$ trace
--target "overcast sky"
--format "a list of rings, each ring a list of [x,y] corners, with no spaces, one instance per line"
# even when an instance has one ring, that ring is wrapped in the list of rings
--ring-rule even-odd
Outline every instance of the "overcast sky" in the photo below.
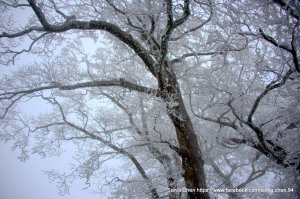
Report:
[[[93,199],[99,198],[103,199],[103,196],[95,195],[91,193],[87,190],[82,190],[84,184],[79,182],[72,185],[70,191],[70,195],[61,196],[58,194],[58,190],[55,183],[51,183],[47,177],[43,172],[43,170],[48,170],[58,168],[65,168],[68,164],[69,158],[67,157],[41,159],[37,156],[32,156],[29,160],[24,163],[17,159],[18,153],[10,150],[10,144],[4,144],[1,141],[0,146],[0,199],[57,199],[61,198],[68,199],[84,199],[82,198]]]
[[[64,156],[51,158],[42,159],[36,155],[31,155],[29,160],[22,162],[18,159],[19,151],[11,151],[11,143],[4,143],[0,140],[0,199],[57,199],[61,198],[68,199],[81,199],[85,198],[90,199],[94,199],[98,198],[105,199],[107,196],[94,195],[87,190],[81,190],[86,186],[83,180],[73,184],[70,188],[70,195],[60,196],[56,183],[50,183],[50,181],[44,172],[45,170],[58,169],[62,171],[68,171],[68,166],[72,159],[72,155],[67,152]],[[7,66],[0,66],[0,79],[5,74],[9,74],[10,71],[16,69],[20,65],[32,62],[32,56],[24,55],[19,56],[17,65]],[[17,10],[12,13],[18,22],[22,22],[29,15],[27,10]],[[26,103],[26,107],[22,107],[23,110],[30,112],[44,111],[45,107],[37,106],[37,104],[31,105],[37,102],[30,103]],[[70,151],[72,151],[72,147],[70,144]]]

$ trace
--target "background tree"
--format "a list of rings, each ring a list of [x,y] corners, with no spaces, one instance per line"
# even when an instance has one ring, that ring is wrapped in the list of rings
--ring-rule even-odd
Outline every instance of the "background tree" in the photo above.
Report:
[[[211,156],[210,148],[216,146],[237,147],[244,144],[262,154],[273,162],[272,169],[286,168],[285,175],[299,170],[299,145],[299,41],[299,3],[295,1],[195,1],[134,1],[122,2],[109,0],[103,1],[27,1],[1,2],[2,16],[0,39],[2,64],[19,63],[18,57],[25,53],[33,55],[32,63],[1,79],[1,113],[2,125],[1,140],[14,140],[14,146],[22,149],[21,158],[26,160],[30,145],[34,152],[44,156],[60,153],[64,142],[73,142],[78,151],[78,162],[66,176],[52,171],[47,172],[50,178],[58,179],[62,193],[68,191],[68,182],[78,176],[85,179],[88,186],[106,160],[120,158],[126,162],[128,171],[116,176],[107,175],[107,185],[119,187],[113,194],[117,197],[126,193],[128,197],[175,198],[209,198],[209,193],[193,191],[186,193],[173,192],[169,189],[183,188],[194,189],[201,188],[205,189],[216,184],[210,177],[217,174],[226,187],[242,187],[262,176],[270,165],[255,166],[258,155],[252,150],[253,155],[248,157],[247,166],[232,157],[232,152]],[[19,109],[23,103],[37,98],[48,109],[34,117],[28,117]],[[10,15],[16,9],[25,9],[33,13],[24,25],[19,26]],[[248,175],[242,175],[236,180],[231,176],[245,170],[250,169]],[[226,165],[232,171],[226,174]],[[239,152],[247,146],[241,146]],[[236,168],[242,168],[240,172]]]

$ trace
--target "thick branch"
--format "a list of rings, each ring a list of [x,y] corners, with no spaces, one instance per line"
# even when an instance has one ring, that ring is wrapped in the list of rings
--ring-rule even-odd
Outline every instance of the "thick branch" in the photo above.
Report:
[[[166,29],[161,41],[161,57],[159,61],[160,66],[164,61],[167,54],[168,44],[169,41],[173,30],[185,22],[190,14],[189,4],[189,0],[184,0],[183,14],[178,20],[174,21],[173,20],[173,9],[172,0],[167,0],[167,24]]]
[[[180,34],[181,35],[174,38],[170,38],[170,41],[174,41],[178,40],[182,38],[189,33],[193,32],[200,29],[210,21],[213,15],[213,11],[211,1],[208,1],[210,2],[206,5],[210,7],[210,11],[209,11],[210,13],[208,18],[202,23],[194,27],[189,29],[190,30],[187,30]],[[195,1],[195,2],[200,4],[200,2]]]
[[[284,85],[288,78],[293,72],[294,71],[290,69],[282,78],[280,82],[276,83],[276,81],[272,81],[265,89],[256,99],[254,103],[248,116],[247,122],[250,123],[252,123],[253,116],[257,109],[262,99],[271,91]]]
[[[128,81],[121,79],[116,79],[114,80],[103,80],[87,82],[74,84],[72,85],[61,85],[57,83],[55,83],[52,85],[45,86],[31,89],[27,90],[16,91],[0,93],[0,100],[12,99],[16,96],[24,94],[29,94],[34,93],[40,91],[53,89],[68,90],[73,90],[82,88],[101,87],[117,86],[143,93],[152,94],[156,96],[161,96],[160,92],[155,89],[150,88],[134,84]]]
[[[153,75],[156,76],[154,69],[154,61],[152,57],[148,54],[146,49],[137,41],[132,37],[132,35],[124,31],[116,25],[109,23],[105,21],[98,21],[94,20],[88,21],[75,21],[77,20],[68,21],[68,20],[64,23],[60,25],[53,25],[48,22],[43,12],[36,4],[36,0],[28,0],[29,3],[43,27],[32,27],[20,32],[11,34],[7,33],[1,33],[0,37],[6,37],[11,38],[25,35],[35,30],[40,31],[56,33],[64,32],[70,30],[102,30],[107,32],[115,36],[121,41],[130,47],[143,61]]]
[[[51,27],[51,26],[48,22],[46,18],[46,17],[43,12],[36,4],[36,0],[28,0],[28,2],[31,7],[35,13],[43,27],[46,29]]]
[[[190,14],[189,3],[190,3],[189,0],[184,0],[183,15],[178,19],[174,22],[174,28],[176,28],[182,24],[186,21]]]
[[[246,48],[246,44],[244,47],[235,49],[234,48],[230,49],[228,49],[225,51],[217,51],[207,52],[203,52],[187,53],[182,55],[181,57],[173,59],[171,62],[172,64],[176,63],[180,63],[181,62],[185,59],[191,57],[203,56],[220,55],[226,54],[228,52],[238,52],[244,50]]]
[[[296,13],[298,12],[293,9],[295,8],[293,8],[289,5],[283,0],[272,0],[273,2],[277,4],[284,9],[288,9],[287,10],[290,14],[291,16],[298,20],[299,20],[299,13]]]
[[[20,7],[28,7],[31,5],[27,4],[17,4],[19,3],[11,4],[6,2],[2,0],[0,2],[0,4],[1,4],[11,7],[15,8]]]
[[[291,52],[293,59],[293,61],[296,71],[300,73],[300,68],[297,49],[296,44],[297,40],[296,42],[296,33],[297,35],[296,27],[295,27],[292,34],[291,48],[292,52]],[[296,26],[299,26],[299,22],[298,22]]]
[[[238,128],[238,126],[233,122],[228,121],[224,121],[224,117],[223,119],[222,116],[226,115],[226,112],[221,115],[221,116],[216,119],[204,116],[203,113],[201,115],[196,113],[193,108],[192,103],[192,97],[190,93],[189,95],[189,103],[192,113],[194,116],[204,120],[212,122],[216,124],[223,125],[221,126],[225,126],[235,129],[233,130],[237,130]]]
[[[285,50],[290,53],[292,53],[292,49],[288,46],[287,45],[278,43],[274,38],[268,35],[267,35],[260,27],[259,32],[264,39],[269,42],[275,46]]]
[[[275,46],[280,48],[286,51],[292,55],[292,59],[294,66],[296,70],[296,71],[300,73],[300,68],[299,63],[297,50],[295,42],[295,34],[297,34],[294,28],[292,35],[291,47],[285,44],[281,44],[277,42],[274,38],[264,33],[262,29],[259,29],[259,31],[261,35],[265,40],[269,42]],[[299,24],[298,22],[297,24]]]
[[[272,90],[280,87],[285,84],[285,83],[288,78],[294,71],[291,68],[281,79],[280,81],[277,80],[270,83],[265,89],[256,99],[252,107],[248,116],[247,120],[245,120],[238,115],[235,111],[232,105],[232,103],[233,99],[230,100],[228,104],[236,118],[242,123],[246,125],[254,131],[256,135],[258,142],[259,143],[253,143],[252,147],[255,148],[264,154],[278,164],[283,166],[285,167],[289,166],[288,164],[284,162],[284,157],[279,153],[270,149],[266,143],[265,136],[263,130],[261,129],[253,123],[253,117],[262,99]],[[281,146],[277,146],[280,147],[280,152],[283,152]],[[274,145],[274,143],[267,142],[270,143],[268,144]]]
[[[34,31],[40,31],[38,32],[44,31],[44,28],[42,27],[32,26],[34,27],[31,27],[19,32],[13,33],[2,32],[2,34],[0,34],[0,38],[14,38],[26,35],[27,34]]]

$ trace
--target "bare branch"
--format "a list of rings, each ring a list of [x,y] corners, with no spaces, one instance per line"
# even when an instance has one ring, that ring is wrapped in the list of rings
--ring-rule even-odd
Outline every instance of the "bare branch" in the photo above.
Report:
[[[21,54],[25,52],[30,52],[32,49],[35,43],[36,43],[45,36],[51,33],[47,33],[48,32],[41,34],[41,35],[34,39],[33,40],[27,49],[24,49],[20,51],[11,51],[11,50],[8,52],[14,54],[12,60],[12,61],[14,65],[14,61],[16,57],[20,54]]]
[[[19,96],[15,99],[11,101],[7,107],[5,107],[3,115],[0,116],[1,119],[3,119],[7,114],[9,110],[13,105],[17,103],[17,101],[18,101],[23,97],[27,95],[25,94],[23,94]],[[1,101],[1,97],[0,99]]]
[[[44,31],[44,28],[42,27],[32,26],[34,27],[31,27],[22,31],[15,33],[10,33],[2,32],[2,34],[0,34],[0,38],[14,38],[18,37],[23,36],[34,31],[36,31],[40,32]]]
[[[174,38],[170,38],[170,41],[176,41],[182,38],[189,33],[193,32],[200,29],[208,23],[211,19],[213,15],[212,4],[211,6],[211,2],[210,0],[208,5],[210,8],[210,13],[208,18],[203,22],[197,26],[194,27],[190,29],[183,32],[183,34],[182,32],[180,36]],[[198,1],[197,3],[199,3]]]
[[[232,48],[230,49],[226,49],[226,51],[219,51],[207,52],[203,52],[187,53],[182,55],[181,57],[173,59],[171,62],[172,64],[176,63],[180,63],[181,62],[185,59],[190,57],[205,56],[217,55],[221,55],[225,54],[229,52],[238,52],[246,49],[247,45],[244,46],[244,47],[236,49]]]
[[[1,0],[0,3],[1,3],[7,6],[15,8],[20,7],[30,7],[30,5],[28,4],[16,4],[18,3],[14,4],[12,4],[5,2],[7,1]]]
[[[192,113],[194,116],[204,120],[208,121],[221,125],[229,127],[235,129],[233,130],[237,130],[238,128],[238,126],[233,122],[229,122],[223,120],[225,119],[221,117],[226,114],[227,111],[219,117],[216,119],[215,119],[208,117],[204,116],[203,113],[201,115],[196,113],[193,108],[192,105],[192,98],[191,94],[188,94],[189,98],[189,103]]]
[[[299,20],[300,16],[299,18],[299,12],[298,14],[296,10],[289,5],[283,0],[272,0],[273,2],[277,4],[284,9],[286,9],[291,16],[298,20]]]
[[[259,28],[259,32],[262,37],[267,41],[274,45],[275,46],[285,50],[290,53],[292,53],[292,49],[290,47],[285,44],[281,44],[277,42],[274,38],[270,36],[265,33],[264,32],[261,28]]]
[[[174,21],[173,26],[174,30],[176,28],[185,22],[188,18],[190,14],[190,10],[189,6],[190,2],[189,0],[184,0],[183,15],[178,19]]]
[[[36,0],[27,0],[29,4],[35,13],[43,27],[46,29],[51,28],[51,26],[48,22],[46,18],[46,17],[43,12],[36,4]]]
[[[53,6],[56,12],[61,15],[61,16],[67,20],[71,19],[69,18],[71,17],[64,14],[64,13],[57,8],[56,4],[53,0],[49,0]]]
[[[11,34],[7,33],[2,33],[1,37],[5,37],[12,38],[24,35],[29,33],[33,31],[42,31],[46,32],[59,33],[74,29],[77,30],[102,30],[110,33],[115,36],[130,47],[143,61],[153,76],[156,76],[156,73],[154,69],[154,61],[152,57],[148,54],[146,49],[137,41],[133,37],[132,35],[124,31],[116,25],[109,23],[105,21],[98,21],[94,20],[88,21],[84,21],[68,20],[64,23],[60,25],[53,25],[48,22],[43,12],[36,4],[36,0],[28,0],[29,3],[39,20],[43,28],[37,27],[32,27],[20,32]]]
[[[300,65],[298,57],[298,50],[296,46],[296,36],[298,31],[297,30],[297,29],[299,25],[299,21],[295,26],[293,30],[292,35],[291,48],[292,52],[291,52],[293,59],[293,61],[296,71],[300,73]]]
[[[112,149],[125,156],[129,158],[135,166],[138,171],[141,175],[145,181],[153,198],[159,198],[159,196],[149,177],[148,176],[142,166],[139,162],[132,154],[121,148],[113,144],[112,142],[105,140],[102,138],[96,133],[90,132],[88,130],[81,128],[83,127],[78,126],[75,124],[68,121],[66,117],[63,113],[62,107],[57,103],[56,104],[58,105],[63,117],[65,124],[89,136],[93,139],[97,140],[106,145]]]
[[[247,122],[250,123],[252,123],[253,116],[256,111],[259,104],[264,97],[271,91],[284,85],[288,78],[294,71],[291,69],[289,69],[287,73],[281,77],[281,81],[277,83],[276,83],[278,80],[273,81],[270,83],[268,85],[265,89],[256,99],[254,103],[248,116]]]
[[[258,159],[260,156],[260,154],[257,154],[252,161],[251,166],[252,169],[250,174],[245,181],[237,186],[235,187],[238,189],[240,189],[244,187],[248,184],[257,179],[266,174],[267,170],[267,167],[263,169],[256,169],[254,163],[255,165],[255,163]]]
[[[122,15],[126,15],[126,12],[123,11],[116,7],[111,0],[105,0],[115,11],[122,14]]]
[[[148,94],[152,94],[158,97],[161,95],[160,92],[155,89],[150,88],[134,84],[130,82],[123,79],[116,79],[114,80],[103,80],[87,82],[74,84],[72,85],[61,85],[57,83],[55,83],[52,85],[35,88],[27,90],[15,91],[0,93],[0,100],[11,99],[18,95],[23,94],[29,94],[40,91],[52,89],[69,90],[73,90],[82,88],[101,87],[117,86],[140,92],[142,92]]]
[[[165,60],[166,54],[167,56],[168,43],[172,34],[173,30],[179,26],[187,20],[190,14],[189,4],[189,0],[184,0],[183,15],[178,19],[174,21],[173,18],[173,9],[172,0],[166,0],[167,12],[167,24],[165,32],[161,40],[161,56],[159,60],[159,65],[161,65]]]

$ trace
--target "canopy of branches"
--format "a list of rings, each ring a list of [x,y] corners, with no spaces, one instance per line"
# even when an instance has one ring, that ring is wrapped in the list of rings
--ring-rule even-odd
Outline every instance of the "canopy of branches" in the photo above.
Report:
[[[20,149],[20,160],[27,160],[32,153],[45,157],[59,155],[71,147],[76,153],[73,164],[63,174],[53,170],[46,172],[50,179],[57,180],[60,194],[68,193],[70,184],[77,178],[84,179],[88,187],[100,193],[109,190],[111,198],[204,198],[284,198],[295,198],[299,190],[300,154],[300,36],[299,31],[300,3],[296,0],[160,0],[129,0],[125,1],[109,0],[98,1],[94,0],[0,0],[0,61],[2,73],[0,83],[0,140],[12,142],[14,148]],[[283,193],[239,191],[235,192],[216,191],[217,188],[242,190],[259,187],[262,182],[266,188],[292,188],[293,192]],[[117,162],[117,166],[112,166],[112,162]]]

